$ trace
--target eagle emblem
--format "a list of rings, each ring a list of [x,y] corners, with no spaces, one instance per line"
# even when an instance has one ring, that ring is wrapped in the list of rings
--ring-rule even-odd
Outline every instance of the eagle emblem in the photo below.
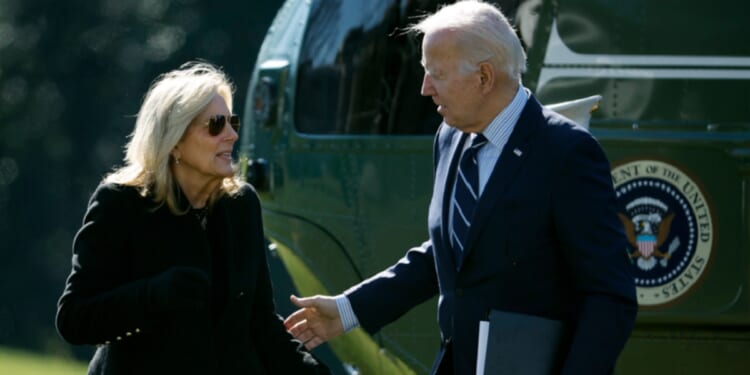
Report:
[[[618,207],[617,214],[624,228],[627,240],[623,255],[630,258],[638,301],[641,306],[658,306],[683,297],[703,276],[711,257],[715,229],[708,201],[701,190],[701,184],[676,166],[657,160],[636,160],[619,165],[611,172]]]
[[[671,227],[675,214],[671,213],[664,216],[657,212],[652,212],[647,214],[637,215],[631,219],[623,213],[618,213],[619,218],[623,224],[628,242],[635,251],[629,252],[629,257],[636,260],[638,267],[644,271],[648,271],[654,268],[658,261],[662,267],[666,267],[670,258],[679,246],[679,238],[675,237],[666,250],[662,250],[669,235]]]

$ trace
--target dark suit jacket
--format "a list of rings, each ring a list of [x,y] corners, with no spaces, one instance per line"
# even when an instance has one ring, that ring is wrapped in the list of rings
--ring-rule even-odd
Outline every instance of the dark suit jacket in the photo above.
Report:
[[[134,188],[110,184],[99,185],[91,199],[81,228],[74,239],[72,269],[58,307],[57,326],[62,337],[72,344],[97,344],[98,348],[90,364],[89,374],[318,374],[316,364],[309,354],[298,351],[298,345],[286,331],[279,317],[275,314],[264,244],[259,201],[249,184],[233,197],[225,196],[218,201],[208,218],[209,230],[204,232],[194,215],[176,216],[164,205],[155,210],[150,199],[141,197]],[[212,250],[218,247],[224,251],[226,267],[217,267],[227,273],[213,280],[223,280],[226,288],[215,313],[207,301],[206,308],[188,312],[153,311],[147,292],[149,280],[172,266],[188,266],[200,269],[211,275]],[[321,373],[329,373],[321,366]]]
[[[565,374],[602,374],[610,372],[631,331],[637,310],[634,282],[630,272],[623,229],[616,215],[616,205],[608,161],[596,140],[585,130],[559,115],[544,108],[531,96],[481,195],[468,237],[463,264],[457,271],[448,236],[448,213],[458,156],[467,135],[444,124],[438,130],[434,144],[435,180],[428,221],[430,240],[411,250],[394,266],[346,291],[361,325],[368,331],[375,332],[413,307],[436,294],[440,294],[438,317],[443,342],[452,345],[450,352],[454,374],[474,374],[479,320],[486,320],[491,309],[524,313],[565,321],[571,331],[564,344],[565,357],[558,367]]]

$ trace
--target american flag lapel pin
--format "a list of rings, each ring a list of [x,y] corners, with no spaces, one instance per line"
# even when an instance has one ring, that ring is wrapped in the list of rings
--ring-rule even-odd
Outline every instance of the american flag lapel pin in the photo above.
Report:
[[[514,154],[519,157],[522,155],[522,151],[520,149],[516,148],[513,151]]]

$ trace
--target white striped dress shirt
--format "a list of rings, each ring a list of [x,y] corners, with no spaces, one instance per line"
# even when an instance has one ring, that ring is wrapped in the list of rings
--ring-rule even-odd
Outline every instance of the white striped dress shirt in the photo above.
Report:
[[[477,152],[477,156],[479,179],[479,198],[481,201],[481,196],[492,172],[501,154],[504,147],[507,143],[512,132],[528,99],[530,94],[523,86],[519,85],[518,91],[509,105],[494,118],[482,132],[489,142]],[[463,151],[471,145],[477,134],[471,134],[469,138],[465,141]],[[453,224],[453,204],[451,204],[449,210],[449,226]],[[456,194],[454,188],[452,194]],[[451,233],[453,228],[449,228]]]
[[[530,94],[523,86],[519,85],[519,89],[513,99],[507,107],[497,115],[483,131],[482,134],[488,139],[488,143],[479,150],[477,154],[477,158],[479,171],[479,187],[480,197],[499,158],[525,106]],[[465,148],[469,146],[476,135],[472,134],[465,144]]]

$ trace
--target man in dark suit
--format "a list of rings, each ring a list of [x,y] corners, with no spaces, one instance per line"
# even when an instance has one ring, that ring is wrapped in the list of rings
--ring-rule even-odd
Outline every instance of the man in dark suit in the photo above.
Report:
[[[445,7],[411,28],[423,34],[422,61],[425,71],[421,94],[432,97],[445,121],[437,131],[434,145],[435,179],[428,221],[430,240],[412,249],[396,264],[335,297],[291,298],[300,309],[285,320],[287,328],[310,349],[358,325],[373,333],[436,293],[440,294],[438,316],[443,344],[432,373],[475,374],[479,320],[486,320],[491,309],[513,312],[563,321],[569,332],[563,339],[561,360],[554,371],[567,374],[610,374],[633,326],[637,309],[634,282],[629,272],[624,233],[617,217],[609,164],[599,144],[587,131],[565,118],[546,109],[521,85],[521,75],[525,68],[525,53],[509,22],[496,7],[478,1],[463,1]]]

